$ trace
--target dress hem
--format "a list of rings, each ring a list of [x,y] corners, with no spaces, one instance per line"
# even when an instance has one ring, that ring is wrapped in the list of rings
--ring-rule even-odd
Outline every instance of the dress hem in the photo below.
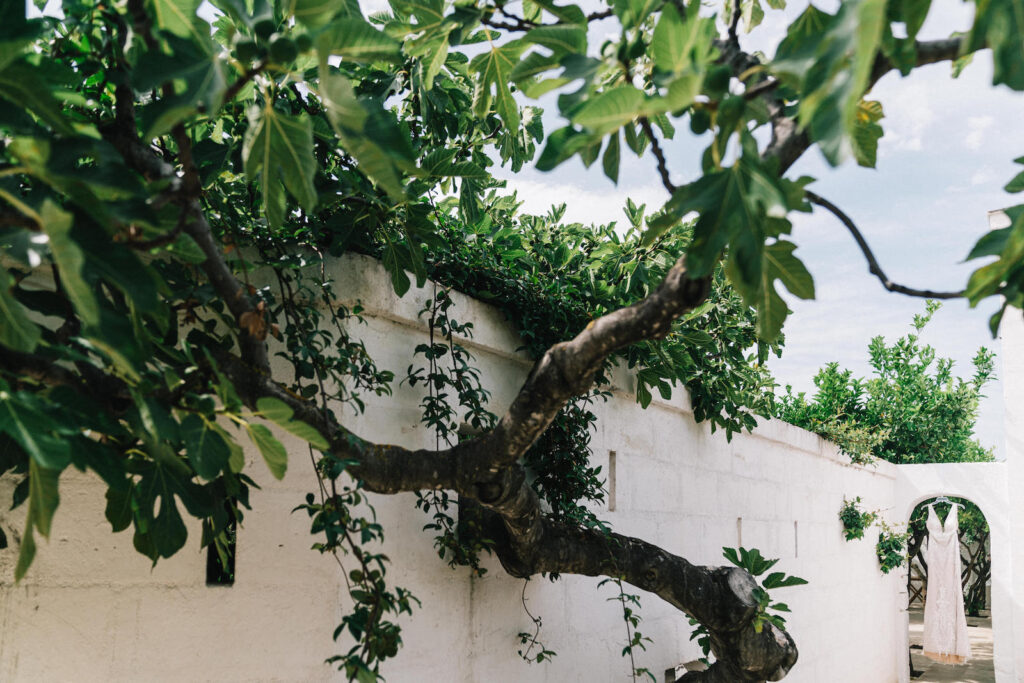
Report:
[[[926,651],[922,654],[933,660],[940,663],[961,664],[967,662],[968,658],[967,656],[951,654],[943,654]]]

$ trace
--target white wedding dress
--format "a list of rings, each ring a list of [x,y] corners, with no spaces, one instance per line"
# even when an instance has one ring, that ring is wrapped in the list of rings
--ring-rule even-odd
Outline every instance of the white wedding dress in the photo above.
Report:
[[[960,545],[958,535],[958,524],[957,505],[952,506],[944,526],[939,520],[932,505],[929,505],[927,521],[928,538],[925,556],[928,567],[926,599],[924,614],[924,631],[923,646],[924,654],[934,660],[947,663],[962,663],[968,660],[971,654],[962,591]]]

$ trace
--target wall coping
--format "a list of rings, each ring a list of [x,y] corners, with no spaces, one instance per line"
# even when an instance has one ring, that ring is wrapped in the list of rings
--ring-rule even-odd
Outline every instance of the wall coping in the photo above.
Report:
[[[358,302],[363,308],[363,315],[388,321],[408,328],[427,332],[427,323],[418,315],[425,301],[433,296],[434,281],[428,280],[418,287],[413,276],[411,288],[403,297],[397,297],[387,271],[377,259],[365,255],[348,252],[327,266],[328,274],[343,292],[358,292],[359,296],[341,298],[338,302],[350,307]],[[473,339],[456,334],[460,344],[473,351],[484,352],[517,363],[525,369],[532,367],[533,361],[523,349],[522,339],[512,323],[498,307],[453,289],[451,295],[460,319],[474,321]],[[891,479],[897,476],[896,465],[880,459],[866,464],[852,463],[848,456],[841,453],[837,445],[812,432],[778,419],[758,418],[758,426],[744,437],[782,444],[841,466]],[[656,395],[651,404],[682,415],[693,416],[692,405],[686,387],[675,387],[671,399],[665,400]],[[634,371],[619,362],[612,374],[612,393],[623,398],[634,398]]]

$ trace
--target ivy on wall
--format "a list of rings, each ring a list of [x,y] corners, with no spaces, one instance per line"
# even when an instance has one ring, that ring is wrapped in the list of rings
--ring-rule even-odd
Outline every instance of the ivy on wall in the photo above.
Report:
[[[871,526],[877,518],[877,512],[867,512],[860,509],[861,498],[859,496],[851,500],[845,498],[839,514],[843,527],[845,539],[849,541],[863,538],[867,528]]]

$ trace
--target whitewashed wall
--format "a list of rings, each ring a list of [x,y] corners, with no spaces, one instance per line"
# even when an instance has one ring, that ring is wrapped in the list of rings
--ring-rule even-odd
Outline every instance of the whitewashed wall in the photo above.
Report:
[[[289,512],[315,484],[303,449],[295,445],[287,478],[275,483],[256,457],[251,470],[264,489],[252,493],[253,508],[240,532],[235,586],[207,587],[197,525],[191,526],[188,548],[154,568],[131,548],[130,532],[112,536],[103,515],[102,487],[80,474],[62,478],[61,499],[50,544],[42,543],[30,576],[17,586],[10,584],[17,547],[0,551],[0,681],[258,680],[304,681],[341,679],[323,660],[349,645],[332,643],[330,635],[345,609],[346,594],[335,562],[312,551],[306,515]],[[865,505],[901,522],[904,510],[889,510],[895,499],[897,468],[887,463],[857,468],[820,438],[784,423],[769,422],[731,442],[694,422],[684,394],[641,411],[630,394],[628,375],[621,376],[611,401],[597,406],[600,419],[592,444],[595,461],[607,467],[610,452],[616,452],[615,510],[601,513],[619,532],[637,535],[698,563],[721,564],[721,546],[745,545],[782,559],[776,568],[809,579],[810,585],[776,592],[793,610],[789,627],[800,648],[800,660],[786,681],[884,683],[900,679],[900,574],[881,575],[874,554],[874,537],[845,543],[837,514],[844,496],[861,496]],[[597,579],[567,576],[555,583],[537,577],[525,592],[529,610],[543,618],[542,642],[559,654],[551,664],[529,665],[518,658],[516,634],[532,628],[519,600],[524,583],[504,575],[495,561],[486,577],[476,580],[438,560],[411,494],[373,499],[388,534],[384,551],[393,558],[392,581],[414,591],[424,606],[403,620],[405,647],[384,672],[392,683],[428,681],[627,681],[630,667],[620,654],[626,631],[611,587],[597,588]],[[415,290],[398,301],[377,263],[354,256],[337,264],[338,292],[356,291],[367,311],[368,325],[356,328],[380,366],[402,375],[425,332],[416,315],[431,289]],[[508,403],[529,369],[511,329],[498,312],[466,297],[456,297],[458,319],[475,321],[476,337],[472,344],[496,413]],[[369,401],[365,415],[350,420],[360,435],[413,447],[433,445],[433,435],[419,423],[419,391],[396,385],[393,398]],[[684,617],[654,596],[646,595],[641,632],[653,640],[637,662],[659,674],[698,655]],[[24,510],[0,516],[10,538],[21,525]]]
[[[1006,461],[1009,498],[1009,535],[1012,545],[1008,550],[1011,558],[1008,579],[1012,584],[1013,632],[1017,637],[1013,645],[1013,653],[1017,676],[1011,680],[1024,680],[1024,574],[1021,570],[1024,566],[1024,496],[1020,495],[1024,487],[1024,321],[1019,310],[1008,309],[1000,327],[1001,345],[1003,353],[1003,379],[1006,445]],[[993,562],[999,551],[993,540]]]

